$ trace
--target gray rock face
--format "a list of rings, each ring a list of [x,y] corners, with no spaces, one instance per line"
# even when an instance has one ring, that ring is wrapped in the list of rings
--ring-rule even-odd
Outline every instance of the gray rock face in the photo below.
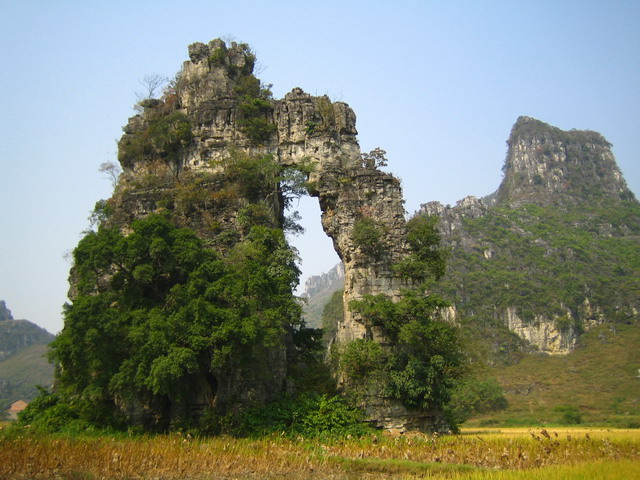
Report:
[[[516,307],[507,307],[501,314],[503,320],[510,330],[543,353],[551,355],[566,355],[574,350],[581,334],[572,325],[561,329],[558,325],[557,317],[552,319],[542,315],[536,315],[532,321],[526,321],[518,316]],[[581,322],[583,330],[586,331],[605,320],[600,316],[586,316]],[[572,319],[571,311],[567,311],[568,318]],[[588,298],[584,304],[589,305]]]
[[[134,144],[162,109],[172,109],[190,120],[192,137],[188,143],[174,148],[179,150],[179,157],[168,163],[162,149],[151,155],[129,156],[122,162],[124,171],[114,197],[117,223],[125,228],[134,219],[162,209],[161,200],[181,178],[194,172],[218,172],[222,162],[232,151],[250,155],[272,155],[281,165],[295,165],[305,162],[312,162],[316,167],[309,177],[313,195],[318,197],[322,213],[321,221],[325,231],[331,238],[344,267],[345,286],[344,297],[345,307],[351,300],[381,293],[396,299],[402,288],[411,287],[410,281],[397,277],[390,267],[407,253],[405,218],[401,186],[397,178],[370,165],[364,166],[356,136],[356,115],[346,103],[331,101],[327,96],[315,97],[296,87],[282,99],[260,103],[262,119],[270,129],[257,141],[243,128],[247,117],[244,93],[251,86],[254,58],[246,45],[232,43],[230,47],[218,39],[207,44],[195,43],[189,47],[189,59],[184,64],[173,96],[166,98],[163,105],[146,108],[143,113],[130,119],[120,143],[121,151]],[[185,217],[185,223],[213,242],[217,239],[206,226],[213,221],[226,230],[240,232],[237,218],[240,203],[216,209],[214,202]],[[236,372],[218,387],[218,396],[226,387],[229,398],[240,392],[253,391],[253,399],[266,398],[268,390],[276,392],[284,388],[286,355],[274,354],[271,378],[261,386],[249,385],[242,381],[242,372]],[[408,412],[400,405],[374,394],[369,404],[377,406],[371,412],[371,420],[382,426],[427,425],[433,413]],[[339,326],[335,341],[339,343],[361,338],[370,338],[383,342],[382,334],[365,325],[362,319],[345,308],[345,319]],[[374,258],[354,241],[354,229],[357,221],[374,220],[382,233],[380,253]],[[277,219],[282,219],[284,205],[276,198],[272,198],[269,205]],[[200,185],[215,194],[224,186],[212,183]],[[150,176],[156,182],[149,186]]]
[[[306,297],[313,297],[321,291],[327,289],[334,291],[342,288],[344,281],[344,267],[341,262],[329,271],[320,275],[310,276],[305,282],[304,293],[302,294]]]

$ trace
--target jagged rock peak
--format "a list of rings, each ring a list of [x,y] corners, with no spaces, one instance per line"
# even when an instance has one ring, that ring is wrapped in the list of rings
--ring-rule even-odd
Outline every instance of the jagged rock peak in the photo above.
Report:
[[[517,119],[509,137],[507,158],[503,168],[504,178],[496,194],[497,204],[517,206],[527,203],[548,204],[576,204],[599,199],[634,200],[634,195],[628,188],[611,151],[611,145],[599,132],[574,130],[565,131],[530,117],[522,116]]]
[[[195,64],[205,62],[210,66],[227,67],[231,65],[245,69],[245,73],[252,73],[255,62],[255,56],[251,51],[248,45],[244,43],[231,42],[229,48],[224,41],[220,39],[214,39],[207,44],[196,42],[188,46],[188,50],[190,61]]]
[[[328,272],[317,275],[311,276],[305,281],[303,297],[312,297],[322,290],[333,286],[337,284],[342,285],[344,281],[344,265],[340,262],[330,270]]]
[[[13,317],[11,312],[6,306],[6,304],[4,300],[0,300],[0,321],[5,320],[13,320]]]

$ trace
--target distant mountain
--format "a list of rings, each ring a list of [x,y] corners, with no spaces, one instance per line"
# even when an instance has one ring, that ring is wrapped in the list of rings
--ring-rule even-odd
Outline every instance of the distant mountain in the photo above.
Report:
[[[4,301],[0,301],[0,410],[2,410],[12,402],[19,399],[30,401],[37,393],[36,385],[49,386],[53,379],[53,368],[46,358],[47,345],[56,337],[45,330],[26,320],[14,320]]]
[[[640,347],[640,205],[628,187],[603,136],[593,131],[564,131],[528,117],[520,117],[512,129],[502,183],[495,193],[484,199],[467,197],[452,207],[435,202],[424,204],[418,214],[438,216],[443,245],[451,250],[447,275],[434,287],[454,303],[458,322],[483,362],[492,366],[485,374],[496,377],[505,390],[510,406],[505,412],[476,420],[485,424],[526,424],[562,421],[563,411],[588,421],[621,426],[640,424],[640,399],[636,379]]]
[[[53,340],[54,336],[50,333],[27,320],[11,320],[0,321],[0,361],[5,359],[35,344],[48,344]]]
[[[305,302],[303,309],[303,315],[306,325],[311,328],[320,328],[322,324],[322,311],[325,305],[329,300],[334,292],[343,288],[344,282],[344,267],[341,262],[327,272],[319,275],[309,277],[305,283],[305,290],[301,296]]]
[[[595,201],[599,203],[606,202],[635,201],[635,197],[628,187],[611,151],[611,144],[599,133],[587,130],[582,131],[576,130],[564,131],[538,120],[524,116],[519,118],[513,127],[509,138],[507,159],[503,167],[504,178],[495,196],[496,204],[515,208],[526,204],[568,206],[582,205]]]
[[[489,339],[495,360],[505,360],[512,352],[526,350],[565,355],[576,347],[581,334],[596,325],[606,322],[637,323],[640,306],[640,205],[628,188],[611,152],[610,145],[600,134],[590,131],[564,131],[528,117],[520,117],[512,129],[502,183],[489,202],[472,197],[465,198],[452,208],[433,201],[423,205],[418,215],[434,215],[440,218],[439,228],[445,246],[451,249],[448,273],[437,288],[455,303],[460,318],[482,338]]]

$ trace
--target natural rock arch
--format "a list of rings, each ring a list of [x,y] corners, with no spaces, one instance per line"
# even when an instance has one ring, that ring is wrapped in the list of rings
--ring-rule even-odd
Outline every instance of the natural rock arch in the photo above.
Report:
[[[398,299],[403,289],[414,287],[413,281],[394,273],[392,266],[408,254],[404,203],[400,181],[369,162],[363,162],[357,138],[356,115],[345,102],[332,102],[327,96],[315,97],[296,87],[280,100],[268,98],[262,85],[252,74],[255,58],[246,45],[233,43],[229,46],[220,40],[213,40],[208,44],[196,43],[189,46],[190,59],[184,63],[174,88],[163,100],[142,102],[144,112],[130,119],[120,143],[120,159],[125,171],[114,196],[117,214],[116,222],[124,226],[133,219],[161,209],[162,191],[180,179],[180,172],[210,171],[213,163],[228,158],[230,150],[247,155],[272,155],[282,166],[312,163],[315,167],[309,175],[309,182],[313,187],[310,193],[320,201],[322,228],[331,239],[345,269],[344,318],[338,326],[335,340],[337,344],[363,339],[386,343],[383,331],[368,324],[348,308],[349,302],[371,295],[383,294],[393,299]],[[370,420],[381,427],[402,429],[413,428],[432,430],[444,425],[438,412],[409,411],[396,400],[385,398],[374,392],[365,399],[365,409]],[[225,378],[205,379],[216,401],[244,388],[241,372]],[[135,143],[158,118],[165,118],[171,118],[162,144],[141,147]],[[379,234],[375,252],[355,240],[354,232],[359,222],[371,224]],[[230,210],[210,212],[221,223],[238,229],[237,212]],[[273,365],[275,382],[283,382],[285,357],[274,353]],[[163,171],[164,181],[147,188],[132,188],[139,180],[152,175],[161,179]],[[209,235],[201,218],[193,215],[186,221],[203,236]],[[283,217],[283,203],[274,197],[270,205],[278,219]],[[179,129],[187,122],[191,125],[187,133]],[[220,186],[212,182],[204,187],[214,190]]]

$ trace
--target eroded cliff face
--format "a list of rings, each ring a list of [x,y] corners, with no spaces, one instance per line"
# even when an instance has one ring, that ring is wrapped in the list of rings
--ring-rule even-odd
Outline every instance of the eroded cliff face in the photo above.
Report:
[[[519,337],[533,346],[541,353],[552,355],[565,355],[574,350],[582,333],[604,321],[602,314],[597,314],[582,312],[576,323],[571,311],[567,310],[564,316],[534,315],[532,320],[525,320],[519,316],[517,307],[508,307],[500,313],[502,322]],[[589,306],[589,301],[585,298],[585,304]],[[576,328],[576,324],[580,324],[580,328]]]
[[[345,287],[344,292],[345,316],[334,341],[340,343],[362,338],[386,341],[381,332],[372,328],[346,307],[351,300],[382,293],[393,298],[412,282],[393,273],[390,266],[408,253],[402,192],[399,180],[377,168],[373,162],[363,162],[356,136],[355,114],[345,102],[332,102],[327,96],[315,97],[296,87],[282,99],[271,99],[270,92],[252,74],[255,58],[246,45],[215,40],[207,44],[197,43],[189,46],[189,56],[174,86],[161,100],[142,101],[143,112],[129,120],[119,144],[119,158],[124,171],[110,204],[113,212],[108,220],[125,230],[132,221],[154,212],[171,210],[177,222],[192,228],[213,247],[223,251],[243,236],[243,216],[250,201],[257,201],[266,208],[271,225],[281,227],[285,224],[285,193],[277,185],[274,191],[247,192],[229,170],[229,158],[270,156],[283,166],[307,165],[312,167],[308,177],[311,195],[318,197],[322,213],[322,224],[344,265]],[[271,393],[285,390],[286,350],[284,343],[273,354],[270,378],[261,381],[242,371],[216,374],[217,392],[194,392],[194,403],[205,404],[236,396],[267,400]],[[409,425],[430,428],[437,413],[409,412],[397,402],[389,401],[374,391],[366,403],[371,421],[383,427]],[[359,221],[374,221],[381,233],[380,248],[375,256],[354,241],[354,229]]]
[[[629,190],[610,150],[610,145],[600,134],[590,131],[564,131],[528,117],[520,117],[513,128],[509,140],[503,180],[497,192],[483,199],[468,196],[452,207],[433,202],[423,204],[419,213],[440,217],[439,227],[444,243],[453,250],[445,288],[456,300],[459,314],[489,325],[505,326],[534,350],[548,354],[567,354],[575,348],[582,333],[597,324],[608,321],[637,322],[637,300],[634,295],[620,295],[612,285],[628,276],[631,267],[624,253],[628,245],[637,244],[635,233],[640,226],[635,198]],[[502,337],[494,346],[497,351],[509,340]],[[628,282],[619,292],[629,289]]]

